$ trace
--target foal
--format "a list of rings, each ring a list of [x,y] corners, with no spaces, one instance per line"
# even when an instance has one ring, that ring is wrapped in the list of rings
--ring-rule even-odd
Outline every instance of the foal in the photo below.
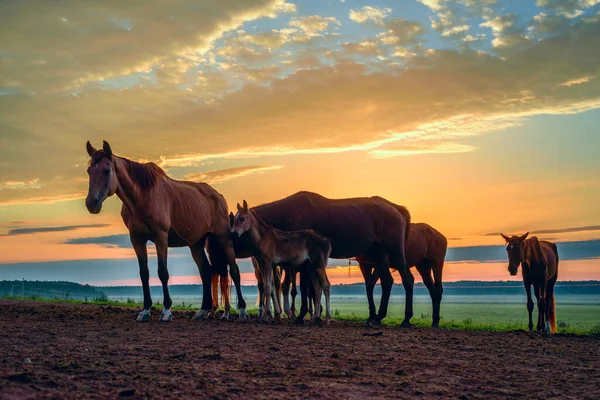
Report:
[[[328,239],[313,230],[281,231],[265,223],[257,216],[253,210],[249,210],[247,202],[243,200],[243,206],[237,205],[238,211],[234,218],[232,233],[240,236],[247,232],[254,248],[254,256],[260,268],[264,290],[264,318],[267,322],[270,317],[270,310],[271,292],[273,284],[273,267],[279,264],[283,269],[298,267],[305,265],[315,290],[315,309],[320,310],[321,295],[324,290],[326,301],[326,319],[324,323],[328,324],[331,318],[330,309],[330,283],[325,271],[331,250],[331,245]],[[320,316],[316,312],[312,318],[312,322],[320,322]],[[278,303],[274,302],[276,316],[281,313]]]
[[[545,241],[539,241],[537,237],[527,239],[528,233],[521,236],[515,236],[509,237],[503,234],[500,235],[505,239],[509,262],[508,271],[513,276],[517,275],[519,265],[522,265],[522,275],[527,297],[527,307],[529,315],[529,331],[533,330],[532,314],[534,306],[531,295],[531,288],[533,284],[538,308],[538,317],[537,330],[548,334],[556,332],[556,314],[554,292],[554,288],[557,278],[559,258],[556,244]]]

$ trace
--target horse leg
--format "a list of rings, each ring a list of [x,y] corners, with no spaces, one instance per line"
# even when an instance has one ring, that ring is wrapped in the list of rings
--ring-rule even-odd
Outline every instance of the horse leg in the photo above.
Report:
[[[264,305],[263,307],[264,299],[264,284],[261,277],[259,277],[260,273],[257,272],[258,290],[258,317],[261,319],[264,313]]]
[[[434,280],[434,286],[436,290],[436,298],[433,302],[433,313],[432,326],[435,327],[439,326],[440,318],[440,311],[443,292],[442,275],[444,263],[443,257],[441,260],[435,261],[432,264],[432,268]]]
[[[302,266],[299,272],[300,278],[301,305],[299,315],[292,321],[296,324],[304,324],[304,319],[308,311],[308,287],[310,284],[310,280],[308,274],[306,270],[306,266]]]
[[[158,262],[158,275],[162,285],[163,293],[163,305],[164,307],[159,319],[160,322],[169,322],[173,319],[170,309],[172,305],[172,300],[170,296],[168,286],[169,274],[167,266],[168,246],[166,235],[165,237],[157,240],[155,243]]]
[[[534,307],[534,304],[532,299],[531,290],[532,283],[528,280],[524,280],[524,284],[527,297],[527,303],[528,317],[529,321],[528,326],[530,333],[533,329],[533,324],[532,315]]]
[[[393,278],[389,269],[387,265],[383,264],[377,264],[376,269],[380,277],[381,281],[382,293],[379,311],[375,319],[371,322],[370,327],[381,327],[381,322],[387,315],[387,310],[392,287],[394,282]]]
[[[365,283],[369,309],[369,315],[368,319],[365,323],[365,325],[369,325],[376,317],[376,309],[373,296],[374,290],[375,285],[379,277],[376,270],[372,273],[372,269],[371,265],[359,263],[360,270],[363,276]]]
[[[217,273],[213,273],[212,276],[211,284],[212,296],[212,305],[211,310],[209,316],[209,318],[214,318],[218,309],[218,300],[219,280],[219,276]]]
[[[292,285],[291,294],[290,292],[291,298],[291,319],[294,320],[296,316],[296,297],[298,292],[297,289],[297,278],[298,270],[295,268],[291,268],[291,274],[290,276]]]
[[[203,301],[200,309],[193,318],[195,320],[203,320],[207,318],[212,307],[211,285],[212,277],[211,265],[208,261],[204,248],[205,241],[203,240],[190,247],[192,257],[197,266],[201,278],[203,289]]]
[[[241,286],[241,280],[239,268],[237,264],[233,245],[229,237],[225,236],[224,238],[220,239],[220,243],[223,250],[229,266],[229,272],[235,286],[238,303],[239,315],[239,320],[243,322],[245,321],[249,321],[249,316],[246,310],[246,303],[243,296]]]
[[[292,317],[292,314],[289,300],[289,296],[291,283],[290,266],[285,271],[285,275],[284,279],[282,283],[283,301],[283,308],[284,312],[291,321]]]
[[[411,327],[410,321],[413,315],[413,303],[414,281],[414,277],[406,261],[403,250],[402,253],[391,259],[391,265],[397,268],[400,274],[405,291],[405,316],[403,321],[400,326],[403,327]],[[387,296],[389,299],[389,294]]]
[[[429,293],[432,300],[433,317],[432,318],[432,327],[437,327],[439,324],[439,304],[437,301],[438,297],[437,293],[431,273],[431,268],[429,263],[427,261],[416,265],[417,270],[421,276],[424,284],[428,290]]]
[[[224,308],[224,312],[222,316],[221,315],[221,320],[229,320],[229,315],[231,307],[230,302],[229,283],[228,276],[225,272],[225,274],[219,276],[220,280],[221,295],[222,301]]]
[[[534,288],[534,292],[536,299],[538,311],[538,320],[536,329],[539,333],[542,330],[543,326],[543,312],[540,306],[541,296],[541,292],[539,286],[537,282],[533,284]]]
[[[139,322],[147,322],[151,321],[151,315],[150,311],[152,306],[152,303],[149,285],[149,275],[147,249],[147,239],[130,234],[130,239],[138,259],[139,267],[139,271],[143,289],[144,304],[144,308],[142,312],[140,312],[136,320]]]
[[[327,276],[326,272],[325,267],[321,267],[316,270],[318,282],[324,293],[326,302],[326,310],[325,325],[329,324],[331,320],[330,297],[330,283]]]
[[[310,274],[307,269],[307,274],[309,278],[307,287],[308,303],[308,313],[311,321],[313,317],[315,312],[314,304],[315,300],[315,292],[314,285],[312,281],[312,278]]]
[[[311,317],[311,323],[321,325],[320,312],[322,292],[322,288],[320,285],[318,276],[316,271],[315,264],[311,262],[311,265],[308,266],[308,271],[312,285],[314,296],[314,311]]]
[[[277,265],[273,265],[272,271],[273,275],[273,285],[274,289],[272,292],[273,301],[274,305],[274,317],[276,321],[280,321],[281,317],[281,270]]]
[[[261,322],[270,323],[272,318],[271,307],[270,303],[272,298],[273,275],[272,266],[272,262],[269,260],[260,260],[259,262],[263,280],[264,286],[264,295],[265,307],[263,313],[263,317]]]

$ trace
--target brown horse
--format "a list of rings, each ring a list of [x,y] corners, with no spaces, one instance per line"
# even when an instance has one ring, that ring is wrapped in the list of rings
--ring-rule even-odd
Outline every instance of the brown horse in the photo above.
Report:
[[[439,326],[440,316],[440,308],[443,292],[442,275],[445,257],[447,249],[447,240],[445,236],[429,225],[424,223],[411,223],[406,254],[407,261],[410,266],[416,268],[429,292],[432,302],[433,313],[432,320],[432,326],[435,327]],[[373,266],[369,264],[368,260],[363,260],[360,256],[357,259],[367,287],[367,295],[369,302],[369,319],[367,323],[375,317],[375,306],[373,300],[373,293],[375,284],[379,278],[376,271],[373,273]]]
[[[328,324],[331,318],[330,307],[330,284],[325,271],[331,249],[329,240],[314,230],[282,231],[267,224],[253,211],[249,210],[247,202],[243,200],[243,206],[237,205],[238,211],[234,218],[234,223],[231,229],[232,233],[240,236],[247,233],[254,250],[254,257],[258,262],[264,288],[264,309],[263,320],[269,323],[271,317],[270,302],[273,296],[276,319],[280,316],[281,310],[273,295],[272,290],[274,275],[273,270],[279,266],[283,268],[296,268],[306,265],[306,269],[312,280],[315,291],[315,309],[320,309],[321,294],[324,292],[326,301],[326,319],[324,323]],[[312,322],[320,322],[320,318],[315,314]]]
[[[537,237],[527,238],[529,232],[521,236],[508,236],[501,234],[505,241],[509,261],[508,270],[511,276],[517,275],[519,265],[522,265],[522,275],[527,297],[527,306],[529,317],[529,331],[533,330],[532,314],[534,306],[531,295],[531,286],[533,285],[538,307],[538,317],[537,330],[548,334],[556,332],[556,306],[554,294],[554,287],[557,280],[559,258],[557,247],[554,243],[546,241],[539,241]]]
[[[213,250],[210,258],[217,272],[224,263],[229,265],[231,277],[235,283],[241,320],[247,320],[248,316],[240,285],[240,275],[229,233],[227,205],[224,198],[208,184],[173,180],[154,163],[142,164],[114,155],[109,145],[105,140],[102,150],[95,150],[88,140],[86,148],[91,159],[88,167],[89,189],[86,201],[87,210],[93,214],[99,213],[106,198],[116,194],[123,203],[121,216],[129,231],[131,243],[137,255],[144,296],[144,310],[139,314],[137,321],[151,321],[150,311],[152,304],[150,293],[147,246],[149,240],[155,243],[158,262],[158,274],[163,287],[164,307],[159,320],[167,322],[173,318],[170,309],[172,303],[168,288],[167,252],[169,247],[181,247],[188,246],[197,265],[203,282],[203,301],[201,309],[194,318],[203,319],[208,315],[212,307],[211,288],[212,269],[204,251],[207,238]]]
[[[280,200],[252,208],[265,223],[284,231],[290,231],[306,229],[313,229],[329,239],[332,245],[331,258],[344,259],[359,257],[375,266],[382,281],[382,294],[379,312],[371,325],[379,325],[381,320],[386,316],[393,280],[389,267],[399,270],[406,293],[405,316],[401,326],[410,326],[410,320],[413,315],[413,292],[414,278],[406,261],[405,248],[410,222],[410,214],[406,208],[390,202],[380,197],[339,199],[329,199],[315,193],[302,191]],[[237,257],[248,257],[252,255],[252,247],[249,240],[242,238],[234,242]],[[307,288],[301,284],[302,305],[298,319],[303,319],[307,312]]]

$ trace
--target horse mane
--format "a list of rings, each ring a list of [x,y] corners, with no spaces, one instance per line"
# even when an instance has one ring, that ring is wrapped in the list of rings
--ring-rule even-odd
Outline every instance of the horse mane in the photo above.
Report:
[[[128,175],[134,184],[138,186],[141,191],[146,192],[155,186],[155,185],[160,178],[167,176],[163,169],[154,163],[153,162],[143,163],[136,162],[123,157],[119,157],[112,155],[123,161]],[[105,158],[110,158],[103,150],[97,150],[91,157],[89,165],[93,165]]]

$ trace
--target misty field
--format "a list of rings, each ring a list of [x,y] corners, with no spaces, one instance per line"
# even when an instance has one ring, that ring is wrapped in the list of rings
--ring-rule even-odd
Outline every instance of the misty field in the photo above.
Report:
[[[506,295],[492,295],[462,296],[450,295],[444,297],[441,307],[441,327],[494,331],[527,330],[527,313],[524,296]],[[558,333],[566,333],[587,334],[591,332],[600,332],[600,297],[596,295],[567,295],[557,299],[557,311]],[[365,296],[331,296],[331,311],[334,319],[355,322],[363,322],[368,316],[367,300]],[[414,316],[411,323],[421,327],[431,326],[431,302],[428,296],[416,294],[414,302]],[[392,295],[387,318],[383,321],[385,325],[398,325],[404,316],[404,296]],[[90,301],[97,304],[107,304],[141,308],[142,297],[132,296],[130,297],[112,297]],[[173,296],[173,309],[182,310],[197,310],[200,306],[201,298],[197,296]],[[246,296],[250,314],[256,314],[256,296]],[[154,308],[161,308],[160,298],[155,298]],[[533,315],[535,325],[537,321],[537,307]],[[376,305],[379,306],[379,297],[375,296]],[[235,294],[231,304],[236,305]],[[56,301],[64,303],[65,299],[55,299]],[[297,296],[297,308],[301,305]],[[49,301],[46,299],[37,298],[41,301]],[[86,301],[72,300],[77,303]]]

